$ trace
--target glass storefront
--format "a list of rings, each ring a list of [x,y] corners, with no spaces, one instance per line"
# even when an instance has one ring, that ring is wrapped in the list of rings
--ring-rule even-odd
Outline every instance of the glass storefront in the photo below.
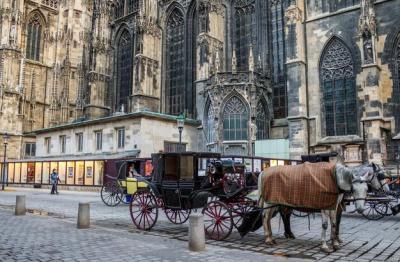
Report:
[[[8,162],[6,165],[6,176],[9,184],[50,184],[49,176],[54,168],[59,173],[60,185],[87,186],[102,186],[105,173],[115,177],[117,176],[116,163],[121,160],[60,160],[60,161],[16,162]],[[298,164],[300,161],[293,161],[252,157],[224,156],[223,159],[230,159],[245,164],[247,172],[259,172],[271,166],[284,165],[291,165]],[[141,174],[146,176],[151,175],[153,167],[151,160],[147,159],[137,159],[138,168]],[[0,162],[0,173],[3,166]],[[206,165],[206,161],[202,164]]]
[[[15,184],[49,184],[50,180],[49,178],[53,169],[58,171],[60,180],[59,185],[71,185],[94,186],[101,186],[103,182],[103,178],[105,170],[105,161],[103,160],[94,161],[94,160],[87,161],[56,161],[48,162],[50,161],[36,162],[7,162],[8,172],[6,168],[6,177],[8,177],[8,183]],[[3,164],[0,163],[0,179],[1,177]]]

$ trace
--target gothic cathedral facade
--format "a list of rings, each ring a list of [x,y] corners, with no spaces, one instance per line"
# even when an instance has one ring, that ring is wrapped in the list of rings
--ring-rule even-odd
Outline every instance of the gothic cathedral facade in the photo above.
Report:
[[[149,111],[174,116],[182,114],[199,122],[197,141],[201,150],[219,152],[226,154],[253,155],[256,142],[261,140],[288,139],[291,158],[298,158],[303,154],[335,151],[340,153],[348,163],[375,161],[381,163],[398,155],[400,134],[400,14],[400,0],[118,0],[4,0],[0,5],[0,132],[11,134],[11,158],[31,158],[35,145],[35,131],[57,126],[68,128],[68,124],[101,119],[115,115]]]

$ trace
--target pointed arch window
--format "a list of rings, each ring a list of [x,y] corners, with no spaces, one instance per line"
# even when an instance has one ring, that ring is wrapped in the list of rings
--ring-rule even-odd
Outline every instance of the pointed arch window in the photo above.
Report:
[[[263,140],[268,138],[269,137],[268,130],[269,132],[268,117],[267,110],[264,102],[263,101],[259,101],[256,111],[256,120],[257,132],[256,136],[257,140]]]
[[[206,129],[207,143],[211,143],[215,141],[215,119],[213,107],[211,103],[208,106],[207,110],[206,119]]]
[[[399,33],[397,38],[397,42],[395,43],[394,50],[394,79],[393,94],[396,94],[392,96],[393,101],[395,104],[394,110],[394,114],[396,118],[396,132],[399,132],[400,128],[400,98],[398,94],[400,93],[400,33]]]
[[[193,1],[190,7],[188,12],[187,33],[187,47],[186,51],[187,55],[187,75],[185,97],[186,95],[184,108],[188,114],[188,116],[194,118],[195,106],[195,86],[197,67],[197,39],[199,32],[199,17],[198,12],[196,8],[196,1]]]
[[[275,0],[271,2],[271,7],[270,11],[271,17],[272,49],[272,68],[273,74],[272,78],[273,82],[273,100],[274,118],[283,118],[287,117],[287,96],[286,73],[286,64],[285,21],[284,13],[286,8],[288,7],[288,1]],[[294,43],[288,43],[289,45]]]
[[[224,139],[225,141],[244,140],[248,140],[248,128],[249,114],[246,106],[243,101],[238,98],[239,97],[233,96],[235,97],[230,98],[225,105],[223,112],[223,121]]]
[[[133,52],[133,47],[132,38],[129,32],[126,29],[121,35],[118,41],[117,48],[117,63],[116,67],[117,75],[117,110],[121,110],[123,105],[124,111],[127,111],[128,107],[129,96],[132,94],[132,74],[133,66],[132,62]]]
[[[255,0],[236,0],[235,5],[235,45],[237,60],[237,69],[240,71],[248,71],[249,46],[256,43],[256,27],[255,4]]]
[[[40,59],[41,48],[42,42],[42,28],[41,19],[39,15],[40,14],[34,14],[29,20],[27,28],[26,54],[26,58],[32,60],[39,61]]]
[[[323,97],[325,120],[326,136],[336,136],[357,134],[357,113],[356,90],[353,59],[350,51],[342,41],[334,37],[328,44],[324,52],[321,60],[320,69],[321,86]]]
[[[182,13],[179,9],[175,8],[170,14],[167,21],[167,28],[166,33],[167,37],[166,42],[166,95],[167,113],[174,115],[177,115],[184,112],[184,97],[185,83],[185,42],[184,33],[185,29],[184,24],[184,18]]]
[[[136,12],[139,8],[139,0],[128,0],[128,13]]]
[[[125,0],[121,0],[117,1],[115,8],[115,19],[117,19],[124,16],[125,2]]]

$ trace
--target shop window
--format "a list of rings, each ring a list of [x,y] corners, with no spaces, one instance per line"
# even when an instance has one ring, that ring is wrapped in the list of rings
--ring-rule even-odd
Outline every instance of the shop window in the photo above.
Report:
[[[58,165],[58,171],[59,177],[61,182],[59,183],[64,184],[66,183],[66,162],[59,162]]]
[[[14,183],[21,183],[21,163],[15,163],[15,170],[14,179]]]
[[[75,162],[69,161],[71,162],[67,162],[67,184],[70,185],[76,184],[75,183]]]
[[[76,163],[76,169],[75,184],[79,185],[83,185],[84,183],[85,164],[85,162],[83,161],[79,161],[77,162]]]
[[[95,173],[94,185],[98,186],[103,184],[104,168],[104,161],[95,161],[95,166],[94,171],[95,169],[94,175]]]
[[[50,173],[51,173],[50,170],[50,162],[43,162],[43,167],[42,176],[43,178],[42,183],[45,184],[49,184],[50,180],[49,181]]]
[[[42,183],[42,162],[36,162],[35,165],[35,183],[39,184]]]
[[[8,163],[8,180],[10,183],[14,183],[15,173],[15,164],[13,163]]]
[[[94,181],[94,162],[92,161],[85,161],[85,176],[84,185],[88,186],[92,186]]]

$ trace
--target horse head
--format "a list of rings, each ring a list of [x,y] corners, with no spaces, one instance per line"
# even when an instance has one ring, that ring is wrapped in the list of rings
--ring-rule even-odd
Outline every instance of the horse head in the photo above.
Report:
[[[368,172],[368,179],[369,183],[374,190],[382,190],[386,192],[390,191],[389,185],[388,187],[386,180],[387,176],[385,170],[383,169],[378,165],[374,163],[372,163],[368,166],[370,167],[370,172]]]
[[[367,173],[361,176],[358,175],[353,173],[353,175],[352,173],[353,178],[351,182],[351,189],[354,199],[356,211],[359,213],[363,213],[368,190],[368,178],[369,174]]]

